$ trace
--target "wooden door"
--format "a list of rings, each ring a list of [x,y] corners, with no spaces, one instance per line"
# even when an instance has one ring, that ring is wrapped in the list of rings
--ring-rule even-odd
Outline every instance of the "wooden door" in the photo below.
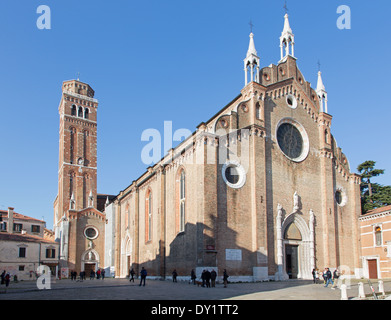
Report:
[[[371,259],[373,260],[368,260],[368,268],[369,278],[372,279],[376,279],[378,278],[377,269],[377,260],[375,259]]]

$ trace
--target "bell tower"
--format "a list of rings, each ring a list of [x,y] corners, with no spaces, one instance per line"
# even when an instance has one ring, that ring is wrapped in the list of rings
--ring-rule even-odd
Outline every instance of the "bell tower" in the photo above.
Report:
[[[59,106],[60,123],[59,134],[59,159],[58,182],[58,194],[54,203],[54,226],[56,238],[60,243],[60,266],[62,270],[74,270],[78,272],[100,268],[103,264],[104,250],[104,230],[105,216],[97,207],[97,121],[98,101],[94,97],[95,91],[87,84],[78,79],[63,82],[61,100]]]
[[[63,81],[61,102],[59,106],[60,122],[59,160],[57,210],[55,214],[55,223],[70,210],[74,210],[78,211],[91,206],[96,206],[97,190],[97,118],[98,102],[94,97],[94,91],[89,85],[78,80]]]

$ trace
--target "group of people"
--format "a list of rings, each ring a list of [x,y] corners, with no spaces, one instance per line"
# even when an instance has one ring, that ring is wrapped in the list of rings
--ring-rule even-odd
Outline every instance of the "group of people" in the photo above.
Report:
[[[211,271],[204,269],[201,275],[202,285],[200,286],[209,288],[211,287],[215,287],[217,275],[217,273],[214,269]],[[147,275],[147,271],[143,266],[140,272],[140,282],[139,286],[143,285],[144,287]],[[224,286],[226,289],[228,282],[228,277],[229,277],[227,272],[224,268],[223,275],[223,280]],[[133,268],[129,271],[129,281],[131,282],[135,280],[134,276],[136,274]],[[196,278],[197,279],[194,269],[192,269],[191,272],[191,281],[195,286],[196,282]],[[172,273],[173,278],[173,282],[177,282],[177,278],[178,274],[175,268]]]
[[[6,272],[5,269],[1,275],[1,285],[5,284],[6,286],[7,287],[8,287],[10,282],[11,276],[9,272]]]
[[[313,282],[317,284],[317,282],[318,284],[321,276],[323,279],[324,287],[328,287],[328,286],[331,282],[332,287],[330,288],[334,289],[337,284],[338,280],[340,276],[340,273],[338,268],[335,269],[334,272],[331,272],[330,268],[326,267],[322,273],[317,269],[313,269],[312,273],[313,277]]]
[[[204,287],[210,288],[211,287],[215,287],[217,275],[216,271],[213,269],[210,271],[206,269],[202,270],[201,279],[202,283],[201,286]],[[229,277],[227,272],[224,268],[223,275],[223,280],[224,286],[226,289],[228,282],[228,277]],[[196,282],[196,275],[193,268],[191,272],[191,281],[195,286]]]
[[[147,275],[147,271],[143,266],[140,272],[140,282],[139,286],[143,285],[144,287],[145,285]],[[131,282],[135,280],[134,277],[136,273],[135,272],[133,268],[129,271],[129,281]]]
[[[90,280],[96,279],[94,278],[101,279],[103,280],[105,277],[105,270],[103,269],[98,269],[97,273],[93,270],[91,270],[90,275]],[[81,271],[79,275],[79,280],[77,281],[81,281],[86,280],[86,273],[85,271]],[[71,280],[77,280],[77,272],[75,271],[71,271],[70,276],[71,274]]]

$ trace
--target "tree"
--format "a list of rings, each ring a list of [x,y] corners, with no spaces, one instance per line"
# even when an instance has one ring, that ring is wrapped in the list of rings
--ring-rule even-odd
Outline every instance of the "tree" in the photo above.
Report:
[[[391,205],[391,186],[384,186],[377,183],[373,183],[371,179],[385,173],[385,169],[375,169],[375,161],[370,160],[366,161],[359,165],[357,169],[360,174],[362,178],[362,182],[360,188],[361,192],[361,196],[362,212],[363,214],[373,209],[388,205]]]

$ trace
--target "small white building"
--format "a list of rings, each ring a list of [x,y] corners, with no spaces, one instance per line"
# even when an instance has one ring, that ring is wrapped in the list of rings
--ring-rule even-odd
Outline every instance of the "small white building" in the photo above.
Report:
[[[34,280],[39,266],[44,265],[48,266],[54,276],[58,274],[58,263],[59,243],[47,237],[46,233],[44,237],[45,222],[13,212],[13,208],[8,208],[8,212],[1,211],[0,214],[1,219],[0,224],[0,274],[4,271],[9,272],[12,278],[16,275],[19,280]]]

